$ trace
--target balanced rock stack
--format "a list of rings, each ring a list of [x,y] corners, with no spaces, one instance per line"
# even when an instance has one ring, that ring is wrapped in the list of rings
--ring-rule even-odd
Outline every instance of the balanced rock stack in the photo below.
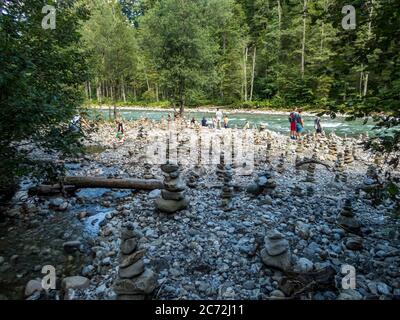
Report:
[[[347,165],[351,164],[355,161],[354,160],[352,152],[348,146],[346,146],[344,150],[344,163]]]
[[[310,163],[307,167],[307,169],[306,182],[310,182],[311,183],[315,182],[315,177],[316,164],[314,163]],[[317,158],[316,154],[314,153],[311,159],[315,161]]]
[[[199,174],[192,170],[190,170],[187,174],[187,180],[186,184],[191,188],[196,188],[198,184],[198,179],[200,178]]]
[[[333,160],[334,159],[337,157],[337,143],[334,141],[332,139],[328,145],[329,150],[329,154]]]
[[[284,171],[284,163],[285,161],[284,154],[281,154],[278,160],[277,171],[278,173],[282,174]]]
[[[225,163],[224,154],[221,150],[220,157],[220,161],[218,165],[217,163],[216,174],[220,181],[224,179],[224,171]]]
[[[344,170],[344,161],[342,152],[337,154],[337,159],[335,165],[335,181],[338,182],[343,181],[341,182],[346,182],[347,180],[347,175],[345,171]]]
[[[143,260],[145,252],[144,250],[137,250],[137,245],[140,235],[133,230],[127,229],[122,230],[121,243],[121,258],[118,273],[118,278],[114,285],[114,291],[117,295],[117,300],[144,300],[153,292],[157,284],[156,274],[151,269],[146,269]]]
[[[344,229],[350,232],[358,234],[361,226],[359,221],[357,220],[352,208],[351,198],[347,198],[344,203],[344,205],[342,209],[337,218],[337,223]]]
[[[291,256],[289,244],[287,240],[283,238],[283,235],[279,232],[273,229],[265,238],[265,247],[261,250],[260,255],[263,262],[266,266],[280,269],[286,271],[291,268]]]
[[[295,168],[296,172],[299,172],[299,168],[298,164],[300,163],[301,159],[297,153],[295,160]]]
[[[138,129],[137,138],[139,139],[143,139],[147,137],[147,133],[146,133],[143,125],[141,123]]]
[[[234,195],[234,192],[233,187],[231,183],[232,179],[232,171],[231,166],[227,165],[226,165],[224,169],[224,182],[221,193],[221,199],[222,197],[221,203],[221,207],[222,207],[224,211],[229,211],[233,209],[232,205],[231,200]]]
[[[267,194],[272,192],[276,187],[276,182],[272,179],[272,174],[268,172],[263,172],[265,173],[260,173],[254,181],[248,185],[246,191],[254,195],[259,195],[263,193]]]
[[[179,166],[174,163],[167,163],[160,166],[164,174],[164,188],[161,192],[161,198],[156,199],[155,203],[157,209],[163,212],[169,213],[173,213],[180,210],[187,208],[189,202],[185,195],[185,191],[186,187],[180,176]]]
[[[296,146],[296,153],[300,153],[303,152],[304,148],[303,147],[303,142],[301,141],[299,141]]]

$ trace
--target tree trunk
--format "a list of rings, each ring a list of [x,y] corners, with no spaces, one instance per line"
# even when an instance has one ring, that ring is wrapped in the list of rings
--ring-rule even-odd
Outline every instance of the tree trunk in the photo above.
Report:
[[[156,100],[158,103],[159,101],[159,90],[158,83],[156,83],[155,86]]]
[[[253,56],[252,69],[251,87],[250,90],[250,101],[252,101],[253,93],[254,82],[255,74],[256,55],[256,46],[254,46]]]
[[[247,45],[244,49],[243,64],[243,78],[244,96],[244,101],[247,101],[247,62],[248,48]]]
[[[121,79],[121,92],[124,103],[126,103],[126,99],[125,86],[123,79]]]
[[[303,15],[303,34],[302,45],[301,64],[301,72],[302,78],[304,78],[305,66],[305,50],[306,32],[306,20],[307,4],[307,0],[304,0]]]

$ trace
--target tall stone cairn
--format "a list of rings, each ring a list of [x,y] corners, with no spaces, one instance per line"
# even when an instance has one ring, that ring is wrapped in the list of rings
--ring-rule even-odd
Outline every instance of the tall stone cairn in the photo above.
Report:
[[[164,188],[161,192],[161,198],[156,199],[155,203],[157,209],[163,212],[168,213],[173,213],[183,209],[187,208],[189,202],[185,195],[186,186],[182,180],[180,176],[180,171],[178,165],[174,163],[167,163],[160,166],[164,176]]]
[[[335,182],[347,182],[347,175],[345,171],[343,153],[338,153],[337,156],[337,161],[336,159],[334,170],[335,168]]]
[[[337,156],[338,151],[337,149],[337,145],[336,141],[332,140],[331,140],[328,145],[329,151],[329,156],[333,159],[335,159]]]
[[[354,160],[353,156],[352,151],[349,147],[347,144],[344,150],[344,163],[347,165],[353,164]]]
[[[137,250],[137,246],[140,236],[137,232],[129,229],[124,229],[121,236],[120,259],[120,263],[118,271],[118,277],[114,285],[114,291],[117,295],[117,300],[143,300],[149,298],[157,284],[157,279],[156,275],[152,270],[145,267],[143,260],[145,254],[145,250]]]
[[[224,181],[223,186],[221,192],[221,207],[222,207],[224,211],[229,211],[233,209],[231,200],[234,196],[234,192],[232,184],[232,169],[230,165],[225,165],[224,170]]]
[[[282,174],[285,170],[284,166],[285,162],[285,158],[283,152],[279,157],[277,167],[277,172],[280,174]]]
[[[216,174],[219,180],[223,180],[224,179],[224,175],[225,161],[224,153],[221,149],[220,155],[220,159],[219,164],[217,164],[216,170]]]
[[[309,163],[307,167],[306,182],[314,183],[315,181],[315,176],[316,164],[314,163]],[[312,157],[312,160],[317,160],[317,157],[315,153],[314,153]]]

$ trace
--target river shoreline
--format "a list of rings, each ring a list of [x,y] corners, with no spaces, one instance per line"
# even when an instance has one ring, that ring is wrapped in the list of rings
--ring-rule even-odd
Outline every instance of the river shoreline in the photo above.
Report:
[[[215,113],[217,108],[218,108],[227,114],[249,114],[272,115],[288,115],[291,111],[271,110],[247,109],[235,108],[235,109],[227,107],[219,106],[211,107],[206,106],[202,107],[186,107],[184,111],[188,113],[193,112]],[[174,108],[170,108],[143,106],[117,106],[117,111],[149,111],[170,112],[174,112]],[[108,110],[109,108],[113,109],[113,106],[109,105],[92,105],[85,108],[91,109]],[[314,111],[316,112],[304,111],[301,113],[305,116],[317,116],[315,115],[321,111]],[[338,117],[346,117],[346,115],[338,113],[335,115]],[[329,115],[325,115],[322,117],[329,117]]]

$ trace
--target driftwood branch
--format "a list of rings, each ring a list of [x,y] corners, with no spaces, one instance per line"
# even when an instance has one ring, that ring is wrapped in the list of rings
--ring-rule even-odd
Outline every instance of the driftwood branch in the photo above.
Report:
[[[129,189],[146,190],[163,189],[163,184],[161,180],[153,179],[147,179],[149,180],[141,179],[109,179],[101,177],[70,176],[66,176],[63,180],[61,184],[49,185],[40,185],[29,189],[29,195],[39,195],[46,196],[54,195],[65,192],[68,193],[72,193],[79,188],[106,188]]]
[[[312,163],[319,164],[324,166],[329,170],[331,170],[331,167],[327,164],[321,161],[312,159],[305,159],[301,161],[297,163],[296,162],[296,167],[299,167],[306,164],[310,164]]]

